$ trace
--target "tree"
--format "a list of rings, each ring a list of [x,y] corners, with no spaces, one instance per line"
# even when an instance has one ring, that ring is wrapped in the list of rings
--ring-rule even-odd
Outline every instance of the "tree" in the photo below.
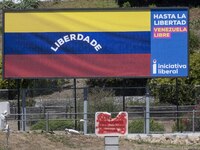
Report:
[[[136,78],[138,79],[130,78],[101,78],[97,79],[90,79],[87,81],[87,85],[91,87],[98,87],[113,88],[113,91],[115,91],[115,95],[119,95],[122,96],[122,95],[126,96],[130,96],[137,95],[137,96],[141,95],[145,95],[145,89],[147,81],[147,79],[145,78]]]
[[[2,7],[2,9],[31,9],[38,8],[39,4],[39,0],[20,0],[20,1],[19,3],[15,3],[11,0],[4,0],[1,5]]]
[[[189,7],[193,6],[195,7],[200,6],[199,0],[118,0],[118,4],[121,8],[124,4],[125,3],[129,2],[130,3],[132,7],[143,7],[151,5],[162,6],[160,7],[173,6],[191,6]]]
[[[179,104],[182,105],[191,104],[195,104],[198,99],[197,94],[197,85],[200,85],[200,60],[200,54],[199,52],[195,52],[190,55],[190,64],[189,77],[187,78],[179,78],[178,81],[178,90],[177,92],[176,86],[176,82],[174,78],[163,78],[151,79],[149,82],[151,89],[152,95],[156,98],[162,103],[167,103],[176,104],[176,100],[177,96],[178,93]]]

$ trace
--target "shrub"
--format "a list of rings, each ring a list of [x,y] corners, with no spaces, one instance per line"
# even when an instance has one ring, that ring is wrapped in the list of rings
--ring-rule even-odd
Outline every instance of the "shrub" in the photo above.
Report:
[[[144,120],[133,120],[135,121],[131,121],[129,124],[129,133],[144,133]],[[152,119],[150,121],[150,132],[161,132],[165,131],[164,126],[161,124]]]
[[[49,123],[49,130],[58,131],[64,130],[66,128],[73,128],[74,126],[74,124],[72,120],[50,120]],[[37,123],[32,126],[31,125],[31,130],[45,130],[46,128],[46,121],[42,120],[43,121],[38,121]]]
[[[196,105],[194,109],[195,110],[194,123],[193,120],[193,113],[189,112],[191,113],[188,113],[185,115],[180,119],[179,120],[179,131],[192,131],[194,126],[194,131],[200,131],[200,116],[199,118],[200,114],[200,104],[199,104],[197,105]],[[178,131],[177,127],[177,123],[176,123],[173,128],[173,131]]]
[[[123,8],[130,8],[131,6],[129,2],[125,2],[123,5]]]
[[[187,128],[189,127],[188,124],[190,120],[185,118],[180,119],[178,120],[179,124],[177,122],[173,125],[172,130],[174,132],[176,132],[179,131],[177,132],[182,131],[180,132],[187,131],[191,131],[192,129]]]
[[[92,113],[94,113],[98,111],[115,112],[119,112],[120,108],[120,104],[115,101],[114,96],[114,92],[112,90],[108,90],[101,88],[93,88],[89,93],[89,98],[88,98],[90,101],[90,106],[89,111]]]
[[[153,132],[164,132],[165,130],[163,125],[159,123],[154,120],[151,120],[150,123],[150,131]]]
[[[142,120],[133,120],[135,121],[131,121],[129,124],[129,128],[128,126],[129,133],[144,133],[144,121]]]
[[[192,51],[196,50],[200,48],[200,43],[199,45],[200,41],[198,35],[193,32],[195,31],[190,31],[189,45],[191,51]]]

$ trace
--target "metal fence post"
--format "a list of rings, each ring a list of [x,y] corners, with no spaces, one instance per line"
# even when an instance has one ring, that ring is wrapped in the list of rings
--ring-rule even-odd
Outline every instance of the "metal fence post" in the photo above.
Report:
[[[193,109],[192,122],[193,127],[192,125],[192,131],[195,132],[195,110]]]
[[[46,124],[46,132],[49,132],[49,112],[47,112],[46,114],[45,112]]]
[[[22,130],[25,131],[26,129],[26,90],[24,89],[22,89]]]
[[[68,105],[66,105],[65,108],[65,114],[66,112],[65,117],[66,118],[68,118]]]
[[[150,101],[149,96],[149,88],[147,85],[146,92],[146,116],[145,127],[146,131],[145,129],[146,132],[144,133],[149,134],[150,126],[150,105],[149,107],[150,104],[149,99]]]
[[[44,105],[43,107],[44,119],[46,116],[46,107]]]
[[[76,82],[76,78],[74,78],[74,113],[75,117],[74,115],[75,119],[75,130],[77,130],[77,91]]]
[[[20,103],[20,84],[21,80],[19,79],[17,79],[17,94],[18,92],[17,97],[17,107],[18,121],[18,130],[20,130],[20,124],[21,116]]]
[[[144,130],[143,128],[144,131],[144,135],[146,132],[146,112],[144,108],[143,107],[144,115]]]
[[[179,115],[179,91],[178,78],[176,78],[176,105],[177,119],[177,130],[179,133],[180,127],[179,120],[180,122],[179,118],[180,120]]]

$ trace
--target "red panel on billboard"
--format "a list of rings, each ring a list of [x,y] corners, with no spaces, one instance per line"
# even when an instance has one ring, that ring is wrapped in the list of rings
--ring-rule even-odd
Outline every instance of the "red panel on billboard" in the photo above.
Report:
[[[105,54],[97,55],[93,54],[89,55],[86,55],[6,55],[5,58],[7,60],[5,63],[5,68],[9,68],[9,70],[5,69],[4,73],[6,77],[26,78],[33,77],[31,78],[38,77],[69,77],[99,77],[106,76],[110,77],[115,76],[150,76],[150,67],[149,69],[150,62],[150,54],[137,54],[115,55],[109,55]],[[20,72],[18,71],[20,67]]]

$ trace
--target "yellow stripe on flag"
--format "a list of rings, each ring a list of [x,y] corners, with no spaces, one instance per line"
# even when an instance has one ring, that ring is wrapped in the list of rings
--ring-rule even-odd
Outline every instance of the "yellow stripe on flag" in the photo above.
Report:
[[[124,31],[150,31],[150,10],[142,11],[119,11],[115,12],[95,11],[96,12],[90,11],[62,12],[5,12],[5,20],[4,24],[5,32],[88,32],[119,31],[117,32]]]

